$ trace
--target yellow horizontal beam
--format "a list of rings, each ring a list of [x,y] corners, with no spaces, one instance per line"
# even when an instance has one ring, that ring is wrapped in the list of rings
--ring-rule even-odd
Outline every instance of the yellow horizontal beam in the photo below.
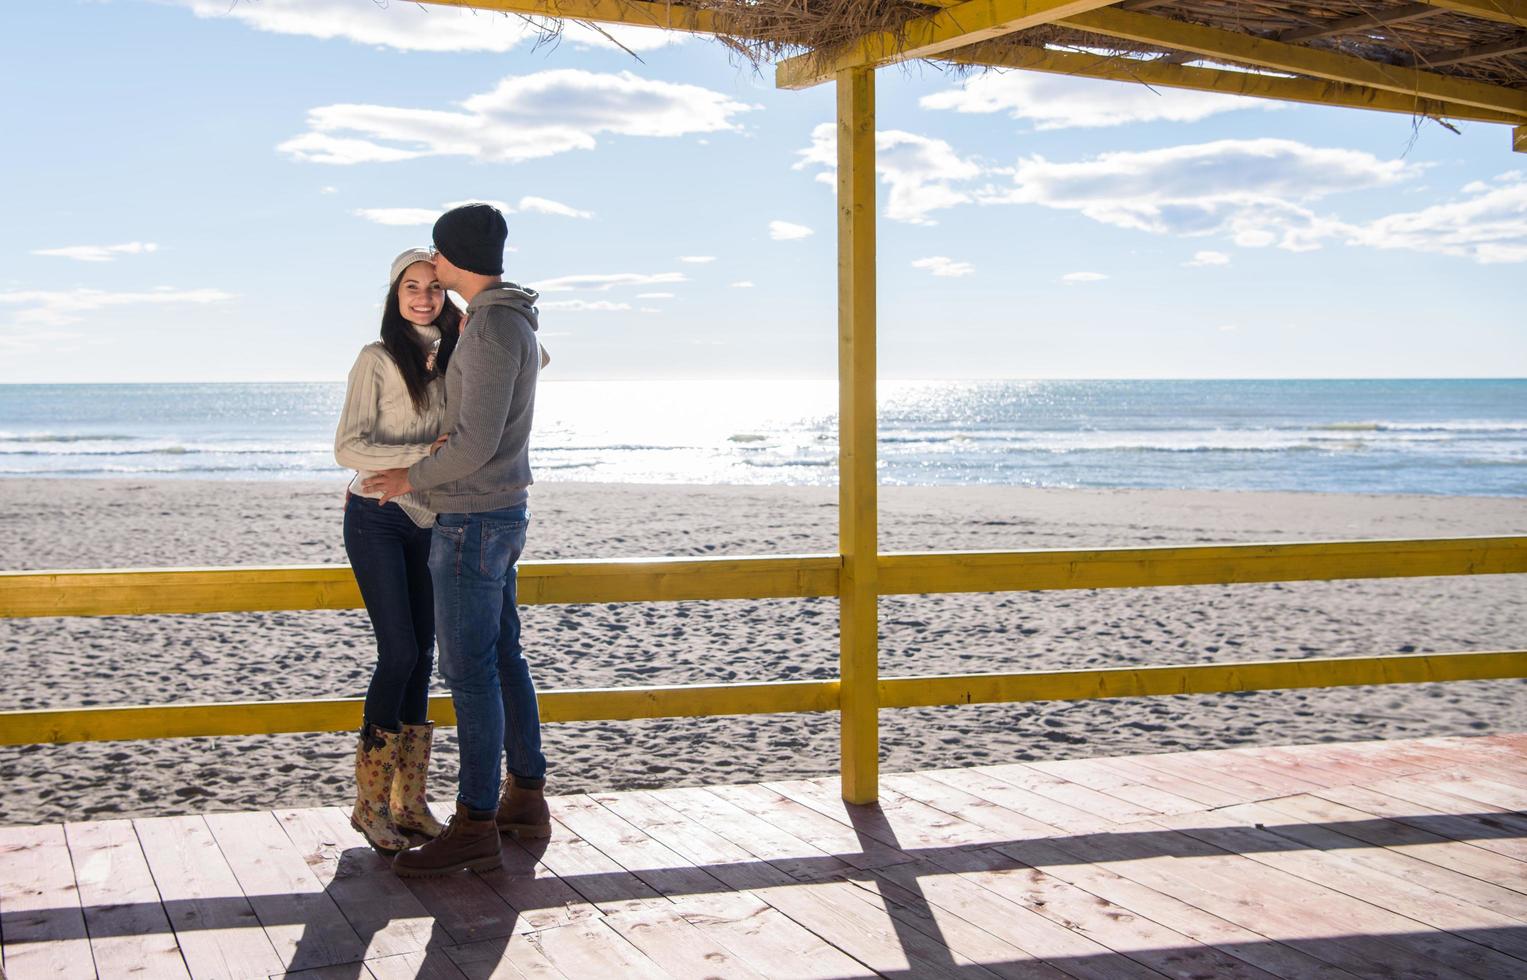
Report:
[[[1424,654],[920,677],[889,677],[879,680],[880,706],[890,708],[1002,702],[1221,693],[1239,691],[1515,678],[1527,676],[1527,650]],[[11,745],[351,730],[360,727],[362,699],[316,699],[294,701],[81,708],[0,712],[0,746]],[[839,705],[839,680],[545,691],[539,695],[542,718],[548,722],[598,721],[836,710]],[[433,697],[430,715],[441,726],[456,723],[450,697]]]
[[[1523,27],[1527,27],[1527,0],[1420,0],[1426,4],[1449,11],[1481,19]]]
[[[0,573],[0,618],[47,616],[93,616],[361,608],[362,602],[351,571],[347,565],[11,572]],[[524,562],[519,567],[519,594],[522,604],[835,596],[840,560],[833,555],[754,558],[645,559],[566,562]]]
[[[133,569],[0,572],[0,617],[136,615],[359,608],[363,605],[352,573],[348,565],[314,565],[306,566],[256,566],[228,568]]]
[[[667,558],[562,562],[523,562],[519,567],[519,597],[523,604],[655,601],[703,599],[747,599],[837,596],[841,559],[836,555],[799,555],[795,556],[681,559]]]
[[[1527,91],[1381,63],[1321,49],[1289,44],[1238,32],[1121,10],[1096,10],[1064,18],[1059,24],[1098,34],[1197,54],[1201,56],[1364,86],[1527,117]]]
[[[1307,104],[1366,109],[1410,115],[1494,123],[1522,124],[1522,116],[1481,109],[1473,106],[1423,99],[1407,94],[1322,79],[1256,74],[1251,72],[1184,66],[1128,57],[1054,51],[1041,48],[983,45],[952,52],[944,57],[956,64],[1018,69],[1200,91]]]
[[[931,16],[911,20],[897,30],[869,34],[835,51],[813,51],[784,60],[776,68],[776,87],[784,89],[800,89],[830,81],[841,71],[936,56],[959,47],[999,37],[1113,3],[1118,0],[971,0],[951,6]]]
[[[725,14],[714,10],[697,9],[683,4],[634,0],[416,0],[427,4],[475,9],[492,12],[594,23],[637,26],[706,34],[737,34]]]
[[[361,724],[364,699],[310,699],[285,701],[109,707],[0,712],[0,745],[38,744],[356,730]],[[540,691],[538,697],[543,722],[607,721],[652,718],[825,711],[837,709],[839,684],[835,679],[796,682]],[[456,719],[450,696],[430,698],[430,717],[442,726],[455,725]]]
[[[1527,572],[1527,536],[1139,548],[882,554],[879,559],[879,594],[1080,589]],[[317,565],[229,568],[0,572],[0,618],[169,614],[360,608],[361,600],[348,565]],[[840,558],[833,554],[770,557],[529,562],[520,565],[520,599],[523,604],[746,599],[837,596]]]
[[[839,706],[839,681],[835,678],[827,680],[682,686],[546,691],[538,695],[542,720],[549,722],[568,722],[830,711]],[[449,717],[454,724],[454,714],[451,710]],[[448,702],[448,698],[433,699]]]
[[[880,683],[880,704],[887,708],[1050,700],[1075,700],[1267,690],[1518,678],[1527,676],[1527,651],[1496,651],[1268,661],[1234,663],[993,674],[883,678]]]
[[[1506,537],[1227,545],[1156,548],[1115,548],[1086,551],[945,552],[882,554],[880,560],[880,595],[902,594],[1119,588],[1372,578],[1527,573],[1527,536]]]

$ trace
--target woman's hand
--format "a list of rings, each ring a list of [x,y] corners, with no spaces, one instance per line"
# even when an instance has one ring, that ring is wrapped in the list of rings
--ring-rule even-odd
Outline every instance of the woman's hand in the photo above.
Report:
[[[430,455],[434,455],[441,447],[445,445],[449,438],[450,434],[449,432],[438,437],[431,445],[428,451]]]

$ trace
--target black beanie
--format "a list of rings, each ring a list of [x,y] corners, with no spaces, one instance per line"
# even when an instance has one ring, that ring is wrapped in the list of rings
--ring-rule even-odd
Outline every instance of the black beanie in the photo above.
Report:
[[[489,204],[469,204],[452,209],[441,216],[434,224],[432,235],[435,248],[454,265],[462,270],[482,275],[501,275],[503,271],[503,256],[507,233],[506,222],[501,212]]]

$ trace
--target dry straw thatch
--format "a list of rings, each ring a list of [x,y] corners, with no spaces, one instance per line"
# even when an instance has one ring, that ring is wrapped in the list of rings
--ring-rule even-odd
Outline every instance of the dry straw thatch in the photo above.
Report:
[[[1410,0],[1123,0],[1119,8],[1332,51],[1382,63],[1416,68],[1518,88],[1527,87],[1527,51],[1508,50],[1527,38],[1527,27],[1436,9],[1415,18],[1382,23],[1416,5]],[[806,51],[825,55],[859,37],[879,32],[897,34],[909,21],[931,15],[953,4],[952,0],[686,0],[673,8],[706,11],[722,25],[717,38],[758,66]],[[1081,47],[1106,52],[1172,54],[1167,50],[1048,25],[1007,36],[993,45]],[[1342,29],[1312,37],[1297,36],[1343,25]],[[1509,49],[1491,56],[1490,48]]]
[[[913,0],[685,0],[663,6],[704,11],[715,16],[723,28],[715,37],[758,67],[796,54],[831,51],[858,38],[880,32],[899,32],[909,21],[935,14],[951,3],[917,2]]]

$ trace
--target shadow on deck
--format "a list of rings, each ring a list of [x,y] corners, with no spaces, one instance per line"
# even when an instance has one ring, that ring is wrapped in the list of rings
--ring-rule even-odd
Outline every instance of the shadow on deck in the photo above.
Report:
[[[878,806],[846,806],[822,780],[562,797],[552,802],[557,825],[551,842],[505,842],[502,871],[403,881],[351,831],[343,808],[322,808],[0,828],[0,943],[5,977],[66,976],[395,978],[400,977],[1097,977],[1524,977],[1527,968],[1527,734],[1234,750],[997,766],[885,776]]]

